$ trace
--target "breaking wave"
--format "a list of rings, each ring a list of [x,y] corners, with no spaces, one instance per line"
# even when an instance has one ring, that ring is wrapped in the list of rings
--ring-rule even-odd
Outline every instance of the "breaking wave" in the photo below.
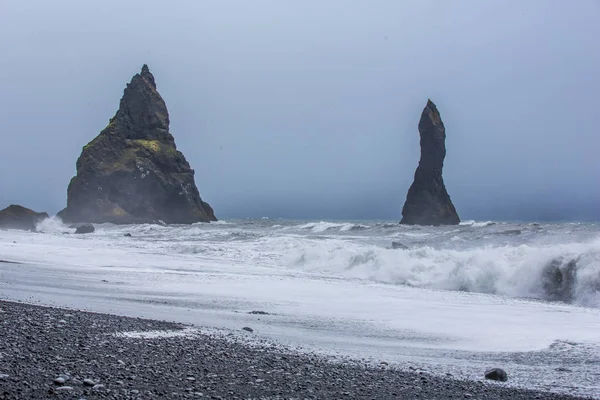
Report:
[[[435,289],[495,294],[516,297],[568,302],[587,306],[600,307],[600,237],[590,242],[545,246],[520,245],[516,246],[483,247],[466,250],[435,249],[430,246],[404,250],[395,250],[372,246],[348,246],[343,243],[318,242],[297,250],[284,258],[288,266],[329,274],[342,275],[349,278],[373,280],[379,282]]]
[[[371,227],[368,225],[349,223],[338,223],[321,221],[319,222],[313,222],[305,224],[298,226],[298,229],[309,230],[315,233],[319,233],[329,231],[334,231],[345,232],[350,231],[365,230]]]
[[[38,232],[49,233],[64,233],[68,232],[69,233],[74,232],[74,229],[69,228],[69,226],[64,224],[62,220],[55,216],[50,217],[39,221],[36,225],[36,229]]]
[[[478,222],[473,220],[467,220],[469,221],[464,221],[459,224],[461,226],[481,227],[486,227],[496,225],[496,223],[491,221]]]
[[[150,224],[131,226],[100,225],[91,238],[104,240],[112,246],[122,246],[150,253],[193,256],[185,262],[209,260],[224,267],[235,264],[272,269],[285,273],[306,273],[346,279],[355,279],[433,289],[494,294],[505,296],[567,302],[587,306],[600,307],[600,240],[598,225],[564,224],[523,224],[466,221],[457,227],[428,227],[406,226],[388,222],[314,222],[246,220],[239,222],[165,226]],[[38,230],[68,239],[73,230],[56,218],[48,218],[37,225]],[[131,233],[133,238],[123,239],[124,233]],[[395,240],[398,244],[391,249]]]

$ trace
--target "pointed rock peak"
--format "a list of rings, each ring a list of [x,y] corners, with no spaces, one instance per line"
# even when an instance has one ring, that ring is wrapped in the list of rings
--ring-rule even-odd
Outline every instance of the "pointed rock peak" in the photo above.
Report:
[[[428,100],[425,109],[425,110],[429,110],[431,112],[439,115],[439,112],[435,104],[429,98]]]
[[[113,119],[118,126],[125,129],[118,130],[124,137],[130,139],[139,139],[173,141],[168,133],[169,125],[169,117],[165,102],[156,89],[154,77],[150,72],[147,65],[144,64],[140,74],[135,75],[125,89],[121,99],[119,109]]]
[[[156,89],[156,85],[154,77],[150,71],[149,72],[149,67],[145,63],[142,67],[140,75],[144,81],[148,83],[150,85],[155,89]]]
[[[422,113],[421,118],[419,125],[420,126],[428,120],[435,125],[439,125],[439,124],[443,125],[440,114],[435,104],[429,99],[428,99],[427,103]]]

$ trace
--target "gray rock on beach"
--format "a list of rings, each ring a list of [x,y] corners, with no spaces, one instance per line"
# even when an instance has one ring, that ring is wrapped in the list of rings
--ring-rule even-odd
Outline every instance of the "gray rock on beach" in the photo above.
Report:
[[[501,381],[504,382],[508,380],[508,378],[507,374],[503,369],[499,368],[494,368],[487,370],[485,373],[485,378],[491,380]]]

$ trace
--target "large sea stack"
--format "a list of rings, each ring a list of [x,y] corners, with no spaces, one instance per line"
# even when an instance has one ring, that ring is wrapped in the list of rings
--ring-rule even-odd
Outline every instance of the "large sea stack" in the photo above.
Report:
[[[406,201],[403,208],[401,224],[420,225],[455,225],[461,222],[443,182],[442,173],[444,159],[446,154],[445,141],[445,128],[435,104],[429,100],[422,113],[418,128],[420,135],[421,157],[415,173],[414,181],[408,192]]]
[[[174,139],[169,130],[169,115],[164,101],[157,91],[155,81],[147,66],[143,65],[140,75],[136,74],[126,88],[118,110],[105,129],[94,139],[84,147],[76,163],[77,173],[68,186],[67,207],[58,214],[65,222],[126,223],[145,223],[158,222],[187,224],[197,222],[207,222],[216,220],[211,206],[202,200],[194,180],[194,172],[182,153],[177,150]]]

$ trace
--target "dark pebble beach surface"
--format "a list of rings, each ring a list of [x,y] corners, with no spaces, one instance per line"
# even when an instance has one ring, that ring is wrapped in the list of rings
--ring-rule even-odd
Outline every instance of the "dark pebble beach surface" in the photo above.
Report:
[[[232,334],[230,338],[221,335],[197,333],[192,335],[154,338],[132,338],[118,334],[133,331],[178,331],[187,327],[180,324],[45,307],[0,301],[0,399],[310,399],[573,399],[577,397],[509,388],[498,382],[476,382],[447,379],[416,372],[399,371],[387,365],[370,366],[355,362],[332,360],[322,356],[295,352],[278,345],[254,346]],[[245,331],[241,335],[254,335]]]

